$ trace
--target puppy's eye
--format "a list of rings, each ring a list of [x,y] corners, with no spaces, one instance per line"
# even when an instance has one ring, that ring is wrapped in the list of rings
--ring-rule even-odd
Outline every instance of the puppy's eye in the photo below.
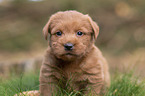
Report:
[[[84,34],[82,32],[78,31],[77,34],[77,36],[82,36]]]
[[[56,33],[57,36],[61,36],[62,34],[63,33],[59,31],[57,32]]]

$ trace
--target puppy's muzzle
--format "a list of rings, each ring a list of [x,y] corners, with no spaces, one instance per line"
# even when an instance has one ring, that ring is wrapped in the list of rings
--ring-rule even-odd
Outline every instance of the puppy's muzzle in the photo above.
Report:
[[[68,51],[72,51],[74,46],[72,43],[66,43],[64,46],[65,50]]]

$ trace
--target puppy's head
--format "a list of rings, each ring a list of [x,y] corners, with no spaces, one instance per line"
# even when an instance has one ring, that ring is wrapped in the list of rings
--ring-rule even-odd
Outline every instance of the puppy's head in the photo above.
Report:
[[[80,58],[87,54],[91,49],[93,45],[94,41],[97,37],[99,32],[99,28],[97,24],[93,21],[92,20],[88,15],[83,15],[83,14],[76,11],[65,11],[63,12],[59,12],[51,16],[49,20],[45,26],[43,30],[43,32],[46,40],[47,39],[49,34],[49,42],[51,49],[52,53],[58,58],[64,60],[69,60],[67,61],[74,60],[77,58]]]

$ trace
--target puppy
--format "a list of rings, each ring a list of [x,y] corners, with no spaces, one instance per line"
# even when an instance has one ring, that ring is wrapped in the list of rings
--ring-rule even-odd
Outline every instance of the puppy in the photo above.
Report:
[[[40,72],[40,92],[42,96],[51,96],[53,92],[56,92],[58,86],[62,88],[77,90],[82,91],[82,93],[86,94],[91,91],[93,95],[100,94],[104,93],[105,88],[110,85],[110,78],[108,70],[108,66],[106,61],[101,52],[94,44],[95,41],[99,33],[99,28],[97,24],[87,15],[85,15],[76,11],[66,11],[62,12],[58,12],[50,17],[50,18],[44,28],[43,31],[45,38],[49,40],[49,44]],[[68,81],[69,83],[69,88],[68,85]]]

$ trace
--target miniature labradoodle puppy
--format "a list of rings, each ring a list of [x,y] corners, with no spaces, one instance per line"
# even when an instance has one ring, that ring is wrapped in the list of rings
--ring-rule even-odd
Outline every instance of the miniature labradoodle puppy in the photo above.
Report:
[[[64,89],[71,90],[71,89],[76,90],[82,91],[83,94],[86,94],[91,91],[94,95],[103,93],[105,88],[106,87],[110,85],[110,80],[107,63],[101,52],[94,44],[95,41],[99,33],[99,28],[97,24],[87,15],[85,15],[76,11],[66,11],[62,12],[58,12],[50,17],[50,18],[44,28],[43,31],[46,40],[47,38],[49,42],[49,43],[43,63],[41,67],[40,74],[40,92],[42,96],[51,96],[53,92],[56,92],[57,88],[60,87]]]

